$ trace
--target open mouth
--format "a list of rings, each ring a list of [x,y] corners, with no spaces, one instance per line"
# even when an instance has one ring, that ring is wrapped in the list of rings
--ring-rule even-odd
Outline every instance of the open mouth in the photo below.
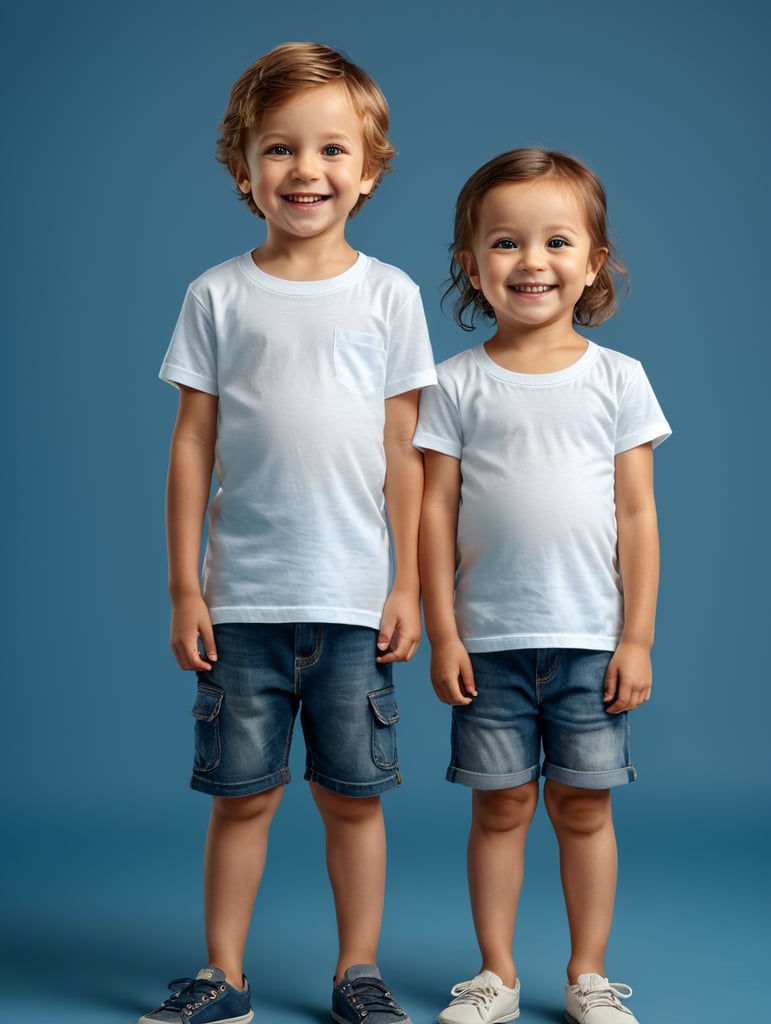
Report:
[[[521,294],[531,294],[535,295],[548,293],[556,287],[555,285],[537,284],[527,284],[525,285],[516,285],[510,286],[512,291]]]
[[[303,205],[308,206],[321,204],[327,200],[330,196],[319,194],[288,194],[281,197],[283,200],[294,205]]]

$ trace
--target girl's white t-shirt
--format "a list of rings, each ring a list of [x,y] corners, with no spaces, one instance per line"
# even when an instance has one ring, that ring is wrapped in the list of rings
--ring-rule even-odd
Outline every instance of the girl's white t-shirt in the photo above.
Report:
[[[615,650],[623,624],[623,589],[618,567],[614,491],[614,456],[644,443],[660,444],[671,432],[639,361],[589,342],[585,353],[566,370],[542,375],[517,374],[499,367],[481,344],[437,366],[439,386],[422,392],[415,445],[461,459],[462,482],[457,541],[456,614],[461,637],[469,652],[555,647]]]
[[[218,487],[210,503],[202,588],[213,622],[323,621],[378,627],[389,584],[389,544],[383,487],[386,467],[383,440],[385,399],[435,382],[436,378],[424,313],[417,285],[398,269],[361,254],[351,269],[331,279],[311,282],[287,281],[263,273],[247,253],[209,270],[190,285],[160,373],[161,379],[219,396],[215,470]]]

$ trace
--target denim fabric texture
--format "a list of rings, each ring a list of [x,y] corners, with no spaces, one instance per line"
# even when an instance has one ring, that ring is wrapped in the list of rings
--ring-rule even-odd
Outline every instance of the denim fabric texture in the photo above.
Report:
[[[377,795],[400,784],[396,736],[398,712],[390,665],[378,665],[375,659],[377,631],[368,627],[318,623],[233,623],[214,626],[218,657],[210,671],[199,673],[195,706],[195,756],[191,788],[217,796],[245,796],[290,782],[288,759],[295,721],[298,711],[306,746],[306,779],[340,795],[366,797]]]
[[[609,715],[603,702],[604,677],[613,652],[558,648],[511,650],[470,655],[478,694],[470,705],[453,707],[451,762],[447,772],[447,780],[480,789],[515,788],[541,776],[567,785],[589,789],[603,789],[635,781],[636,773],[630,762],[628,714]]]

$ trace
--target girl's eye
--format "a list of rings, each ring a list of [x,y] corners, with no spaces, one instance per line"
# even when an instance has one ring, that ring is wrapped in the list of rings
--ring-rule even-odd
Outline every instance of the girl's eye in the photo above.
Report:
[[[548,244],[550,248],[557,249],[565,248],[568,244],[566,240],[561,238],[557,238],[550,240]]]
[[[335,156],[339,155],[343,152],[341,147],[337,145],[329,145],[324,148],[324,155],[329,156]]]
[[[509,250],[515,249],[518,247],[516,242],[511,239],[505,238],[497,240],[493,245],[493,248],[497,248]]]
[[[268,153],[272,155],[276,155],[281,156],[289,154],[289,148],[282,144],[276,144],[269,147]]]

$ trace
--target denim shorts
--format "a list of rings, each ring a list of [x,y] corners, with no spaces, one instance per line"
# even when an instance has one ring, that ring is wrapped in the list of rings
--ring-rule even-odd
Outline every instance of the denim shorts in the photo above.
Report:
[[[448,780],[484,790],[513,788],[543,777],[577,788],[604,789],[634,781],[637,775],[629,760],[629,728],[627,712],[611,716],[603,704],[604,677],[613,652],[565,649],[529,649],[470,654],[478,694],[468,706],[453,706],[451,760],[447,773]]]
[[[195,755],[191,788],[216,796],[247,796],[290,782],[288,760],[294,724],[298,709],[306,746],[306,779],[340,795],[359,797],[371,797],[400,784],[396,739],[398,714],[390,664],[380,665],[375,661],[377,631],[369,627],[314,623],[233,623],[214,626],[218,657],[210,671],[198,673],[197,695],[193,711],[195,722]]]

